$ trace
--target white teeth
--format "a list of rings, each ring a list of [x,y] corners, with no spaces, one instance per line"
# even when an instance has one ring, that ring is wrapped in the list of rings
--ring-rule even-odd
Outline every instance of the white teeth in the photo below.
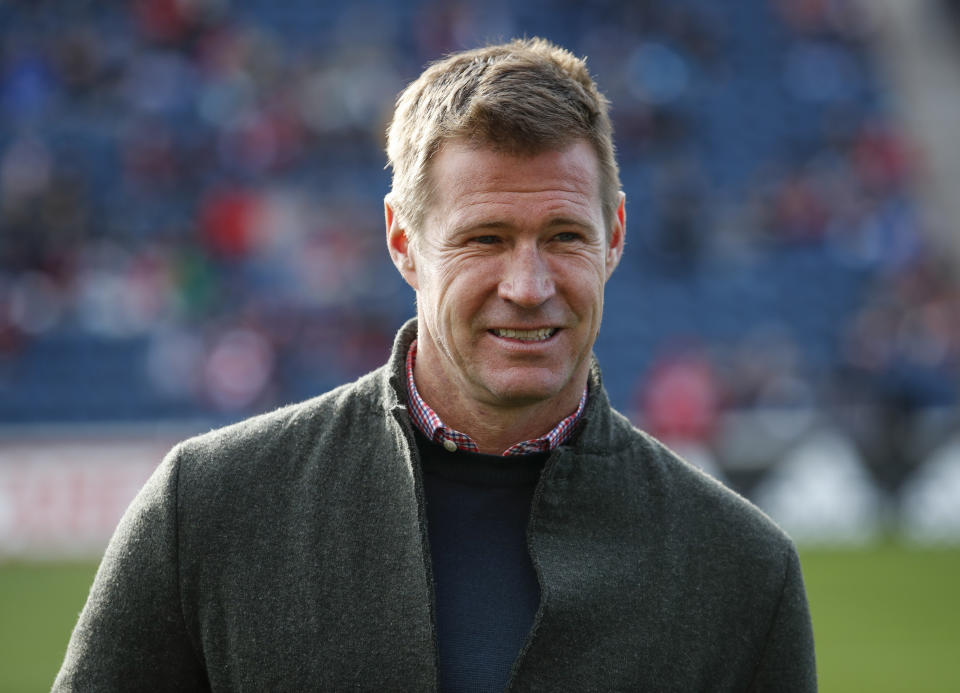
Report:
[[[507,338],[517,339],[527,341],[542,341],[552,336],[557,330],[553,328],[540,328],[542,329],[530,330],[498,329],[492,330],[497,336]]]

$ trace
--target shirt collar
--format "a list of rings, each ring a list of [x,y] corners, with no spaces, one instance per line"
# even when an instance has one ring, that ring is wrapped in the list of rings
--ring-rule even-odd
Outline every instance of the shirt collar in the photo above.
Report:
[[[424,436],[451,452],[458,450],[473,452],[479,452],[478,447],[470,436],[446,426],[430,406],[422,399],[417,390],[413,375],[418,342],[414,340],[409,347],[406,358],[407,387],[410,413],[414,423]],[[587,388],[585,388],[576,410],[557,424],[554,428],[542,437],[517,443],[502,453],[504,457],[550,451],[569,440],[583,412],[587,399]]]

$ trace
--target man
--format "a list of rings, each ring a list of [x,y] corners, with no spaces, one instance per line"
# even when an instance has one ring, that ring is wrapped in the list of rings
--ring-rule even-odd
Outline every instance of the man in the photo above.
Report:
[[[591,353],[600,325],[604,286],[624,251],[625,216],[606,105],[580,59],[542,40],[528,40],[456,54],[430,67],[400,95],[387,148],[395,179],[385,205],[388,252],[416,294],[418,319],[402,328],[387,366],[325,395],[183,443],[173,450],[131,506],[110,543],[55,685],[58,690],[730,690],[810,691],[816,687],[810,624],[797,556],[791,541],[754,507],[688,465],[611,409]]]

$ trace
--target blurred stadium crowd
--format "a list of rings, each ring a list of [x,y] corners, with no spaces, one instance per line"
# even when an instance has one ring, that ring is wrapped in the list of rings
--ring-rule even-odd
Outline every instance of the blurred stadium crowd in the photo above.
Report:
[[[390,264],[382,240],[382,197],[389,187],[382,140],[394,97],[426,62],[454,49],[520,35],[542,35],[585,56],[611,104],[628,208],[628,252],[609,285],[605,326],[597,348],[613,404],[744,492],[779,503],[777,481],[804,486],[784,463],[831,451],[829,470],[805,464],[842,493],[813,490],[821,516],[839,512],[854,533],[863,517],[882,513],[880,498],[916,492],[926,460],[956,435],[960,340],[960,295],[955,273],[928,244],[911,189],[917,154],[891,119],[887,93],[870,57],[873,26],[854,3],[837,0],[711,0],[489,3],[392,0],[340,2],[245,0],[5,1],[0,7],[0,424],[198,419],[218,423],[318,393],[382,363],[397,326],[414,312],[412,296]]]

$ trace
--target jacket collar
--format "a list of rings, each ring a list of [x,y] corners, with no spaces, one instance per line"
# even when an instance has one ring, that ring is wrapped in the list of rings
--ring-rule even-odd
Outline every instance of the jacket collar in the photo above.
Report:
[[[588,399],[583,413],[575,431],[568,443],[560,447],[569,447],[585,453],[601,449],[609,451],[614,442],[616,426],[607,394],[603,388],[600,368],[595,356],[591,356],[591,363],[588,378]],[[407,352],[411,343],[417,336],[417,318],[411,318],[400,329],[395,338],[390,358],[386,366],[387,380],[383,393],[387,410],[407,409],[407,397],[405,364]]]

